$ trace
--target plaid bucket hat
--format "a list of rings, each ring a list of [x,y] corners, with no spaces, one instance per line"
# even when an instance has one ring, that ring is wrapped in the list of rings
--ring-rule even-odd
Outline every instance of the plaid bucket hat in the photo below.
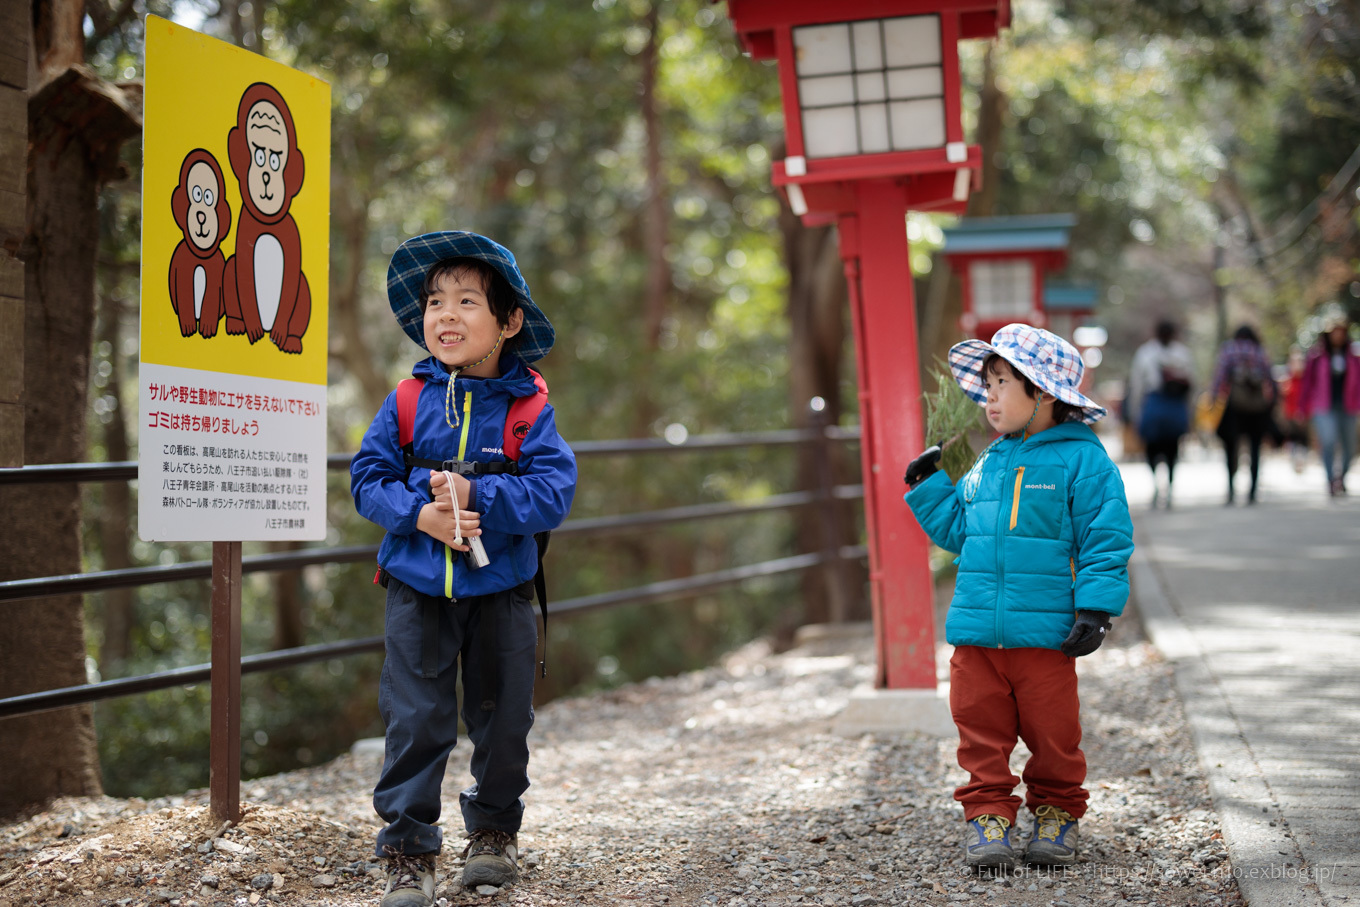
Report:
[[[445,259],[463,257],[479,259],[494,267],[509,283],[524,313],[524,321],[511,354],[518,356],[527,366],[545,356],[554,344],[555,332],[549,320],[532,299],[529,288],[510,251],[492,240],[474,233],[463,231],[445,231],[420,235],[403,242],[393,255],[388,272],[388,293],[390,305],[403,331],[422,348],[426,348],[420,297],[426,275],[432,266]]]
[[[982,372],[984,362],[993,353],[999,355],[1032,381],[1039,389],[1081,410],[1083,422],[1092,423],[1106,416],[1107,410],[1086,397],[1078,390],[1084,370],[1084,364],[1077,350],[1065,340],[1051,332],[1021,323],[1013,323],[1000,328],[989,343],[976,339],[967,340],[953,346],[948,353],[949,366],[956,380],[967,396],[983,406],[987,401]]]

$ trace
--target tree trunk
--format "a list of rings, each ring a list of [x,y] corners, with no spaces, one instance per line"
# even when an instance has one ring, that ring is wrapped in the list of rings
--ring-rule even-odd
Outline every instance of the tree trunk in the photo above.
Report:
[[[28,232],[25,273],[25,463],[34,464],[78,461],[84,458],[89,365],[94,317],[94,271],[98,241],[97,199],[100,186],[118,171],[118,151],[123,141],[135,134],[141,125],[120,93],[82,66],[72,66],[37,90],[29,100]],[[97,795],[101,790],[91,708],[84,706],[4,720],[0,743],[0,815],[11,815],[60,795]],[[6,606],[6,631],[0,635],[0,697],[82,684],[86,678],[82,597],[71,595]],[[80,493],[76,483],[0,488],[0,510],[9,522],[6,537],[13,540],[0,560],[0,580],[81,572]],[[46,21],[43,8],[34,23]]]
[[[962,290],[960,280],[939,255],[929,278],[918,315],[920,334],[921,366],[924,392],[935,390],[934,369],[936,359],[943,360],[951,346],[961,338],[957,325],[962,312]],[[966,213],[967,217],[985,217],[994,215],[999,190],[1000,170],[997,157],[1000,152],[1007,99],[997,84],[993,44],[985,52],[978,124],[976,137],[982,152],[981,189],[970,197]]]
[[[654,3],[647,17],[649,39],[641,55],[642,75],[641,79],[642,111],[646,137],[645,165],[646,169],[647,199],[644,216],[644,249],[647,263],[644,347],[651,352],[657,349],[671,284],[671,275],[665,256],[669,199],[662,173],[661,130],[656,94],[659,41],[659,4]]]
[[[333,287],[330,310],[339,334],[339,342],[334,347],[335,356],[342,361],[345,369],[359,381],[368,412],[376,413],[391,390],[387,377],[374,365],[374,359],[364,338],[364,323],[361,309],[362,299],[360,283],[366,258],[365,253],[369,232],[368,200],[364,197],[350,202],[344,193],[336,193],[333,197],[336,227],[340,236],[344,259],[339,283]]]
[[[121,389],[123,376],[120,331],[122,308],[117,299],[109,298],[104,303],[100,321],[99,339],[112,347],[109,359],[112,368],[104,391],[116,401],[109,421],[104,425],[103,434],[107,460],[112,462],[127,461],[130,455]],[[104,483],[102,507],[98,517],[104,570],[123,569],[132,566],[129,540],[132,529],[132,519],[129,485],[125,481]],[[115,666],[126,660],[130,651],[130,640],[134,619],[135,591],[128,587],[103,592],[103,641],[100,651],[100,663]]]
[[[662,327],[668,306],[672,277],[665,255],[670,199],[662,172],[661,127],[656,91],[659,51],[660,3],[653,2],[646,18],[649,40],[640,54],[641,111],[645,134],[645,160],[647,196],[642,215],[643,252],[646,260],[642,348],[648,358],[659,349]],[[638,398],[634,411],[633,437],[644,437],[656,416],[656,407],[645,381],[637,385]]]
[[[273,649],[297,648],[305,643],[304,600],[301,570],[293,570],[276,573],[273,578],[275,615]],[[274,552],[299,551],[305,544],[299,541],[277,541],[269,543],[269,551]]]
[[[841,419],[840,386],[847,329],[848,296],[836,230],[830,227],[807,227],[784,205],[780,217],[785,263],[789,273],[788,316],[790,327],[790,389],[791,423],[800,428],[810,425],[809,401],[815,396],[824,399],[825,424],[836,425]],[[867,604],[862,593],[862,571],[852,565],[842,565],[831,572],[832,582],[820,571],[807,571],[802,576],[803,623],[820,623],[867,617]],[[840,536],[835,545],[853,544],[856,534],[850,508],[842,503],[832,503],[832,513],[820,513],[817,507],[809,507],[798,521],[797,535],[798,551],[819,551],[827,546],[823,522],[829,519]],[[798,449],[797,488],[814,491],[828,479],[818,473],[825,467],[817,450],[809,445]],[[831,485],[844,481],[843,451],[838,444],[830,448]]]
[[[4,7],[5,21],[19,40],[0,41],[0,230],[0,468],[14,468],[23,466],[23,305],[24,267],[18,253],[25,240],[27,116],[26,108],[30,61],[28,51],[28,4],[19,0],[9,0]]]

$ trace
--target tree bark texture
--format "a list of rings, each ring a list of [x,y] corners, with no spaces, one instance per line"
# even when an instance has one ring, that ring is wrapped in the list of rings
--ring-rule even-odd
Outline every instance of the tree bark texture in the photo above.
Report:
[[[659,60],[660,3],[653,2],[646,18],[649,40],[639,55],[641,95],[640,102],[645,134],[645,163],[647,196],[642,213],[642,238],[646,267],[642,339],[644,354],[649,356],[659,350],[662,327],[667,312],[673,277],[665,256],[671,198],[664,181],[660,114],[656,92]],[[645,436],[656,415],[657,409],[645,384],[639,384],[632,434],[637,437]]]
[[[25,234],[27,115],[27,90],[29,74],[30,11],[27,0],[6,0],[0,7],[0,469],[23,466],[23,301],[24,267],[19,255]]]
[[[958,323],[962,313],[962,283],[940,256],[938,256],[926,286],[918,316],[920,332],[922,387],[927,394],[935,389],[935,362],[945,358],[950,347],[961,338]],[[1000,173],[998,158],[1000,152],[1007,102],[997,83],[993,47],[989,46],[985,54],[977,133],[977,140],[982,152],[981,188],[970,197],[966,213],[967,217],[985,217],[994,215],[999,191]]]
[[[107,460],[114,462],[127,461],[130,456],[125,415],[122,403],[122,357],[120,352],[122,307],[116,299],[110,298],[103,302],[99,326],[99,340],[112,346],[109,361],[112,368],[104,391],[116,401],[109,419],[103,426],[103,437]],[[102,506],[98,517],[103,570],[123,569],[132,566],[129,542],[133,520],[128,482],[105,482],[102,492]],[[129,654],[134,617],[135,590],[121,587],[103,592],[103,639],[100,651],[100,665],[116,665],[126,660]]]
[[[45,84],[29,99],[28,233],[25,272],[25,463],[75,462],[84,458],[89,366],[94,318],[94,272],[98,242],[97,200],[100,186],[118,171],[118,147],[141,126],[119,92],[82,66],[71,67]],[[0,721],[0,815],[12,815],[61,795],[98,795],[101,790],[91,708],[85,706]],[[61,596],[6,606],[6,632],[0,635],[0,697],[83,684],[86,678],[82,597]],[[0,488],[0,510],[8,519],[6,550],[0,558],[0,580],[81,572],[80,491],[75,483]]]
[[[339,342],[333,346],[333,354],[344,363],[345,369],[359,381],[368,412],[376,413],[392,389],[385,375],[375,366],[374,357],[364,337],[365,325],[363,320],[361,282],[369,233],[369,203],[367,198],[351,198],[348,192],[333,193],[333,221],[341,238],[340,245],[343,250],[343,263],[340,267],[341,280],[332,288],[330,311],[339,335]]]
[[[837,234],[831,226],[807,227],[784,205],[780,217],[785,262],[789,272],[788,315],[790,326],[790,391],[791,423],[800,428],[810,425],[809,400],[819,395],[825,402],[825,424],[837,425],[841,417],[840,389],[847,335],[848,297]],[[819,570],[803,573],[802,590],[805,607],[803,623],[821,623],[868,617],[868,604],[863,593],[863,572],[858,566],[846,564],[834,572],[835,580],[829,584]],[[799,518],[797,532],[798,551],[820,551],[827,545],[822,522],[829,519],[839,537],[837,545],[854,545],[857,534],[850,506],[836,501],[828,514],[810,506]],[[812,446],[798,447],[797,488],[815,491],[824,481],[822,459]],[[844,451],[838,443],[830,448],[831,485],[845,480]]]

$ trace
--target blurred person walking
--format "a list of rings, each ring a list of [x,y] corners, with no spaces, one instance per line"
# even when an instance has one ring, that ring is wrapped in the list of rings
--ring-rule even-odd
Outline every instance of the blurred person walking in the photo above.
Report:
[[[1349,339],[1349,324],[1343,316],[1334,319],[1308,354],[1300,384],[1301,409],[1311,420],[1322,458],[1330,496],[1340,496],[1346,493],[1345,478],[1355,453],[1356,435],[1356,414],[1360,412],[1360,359]]]
[[[1193,371],[1193,360],[1189,349],[1177,339],[1178,326],[1166,318],[1157,323],[1153,338],[1144,343],[1135,353],[1130,370],[1128,402],[1128,417],[1143,442],[1147,461],[1153,475],[1153,495],[1151,505],[1155,510],[1160,498],[1167,509],[1171,508],[1171,492],[1181,439],[1190,429],[1191,378]],[[1167,475],[1165,496],[1161,494],[1157,476],[1158,462],[1165,463]]]
[[[1291,347],[1283,378],[1279,381],[1281,428],[1283,436],[1289,447],[1291,464],[1296,474],[1303,473],[1309,446],[1308,417],[1303,407],[1302,382],[1306,358],[1304,352],[1297,347]]]
[[[1219,350],[1212,383],[1215,398],[1224,401],[1224,408],[1216,432],[1224,444],[1228,476],[1227,505],[1233,505],[1235,496],[1234,481],[1239,461],[1239,448],[1243,437],[1248,441],[1250,482],[1248,504],[1256,504],[1262,440],[1267,433],[1278,433],[1270,413],[1279,394],[1271,373],[1271,364],[1254,329],[1243,324]]]

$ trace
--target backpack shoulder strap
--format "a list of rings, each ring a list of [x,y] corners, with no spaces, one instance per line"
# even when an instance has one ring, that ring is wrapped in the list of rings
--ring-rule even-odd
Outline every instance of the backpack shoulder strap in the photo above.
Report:
[[[399,382],[396,391],[396,398],[400,447],[405,448],[413,443],[415,419],[420,391],[423,387],[424,380],[420,378],[408,378]]]
[[[516,398],[509,407],[504,428],[502,450],[505,456],[512,461],[518,460],[522,443],[540,414],[548,402],[548,388],[541,374],[529,368],[537,388],[537,393],[528,396]]]

